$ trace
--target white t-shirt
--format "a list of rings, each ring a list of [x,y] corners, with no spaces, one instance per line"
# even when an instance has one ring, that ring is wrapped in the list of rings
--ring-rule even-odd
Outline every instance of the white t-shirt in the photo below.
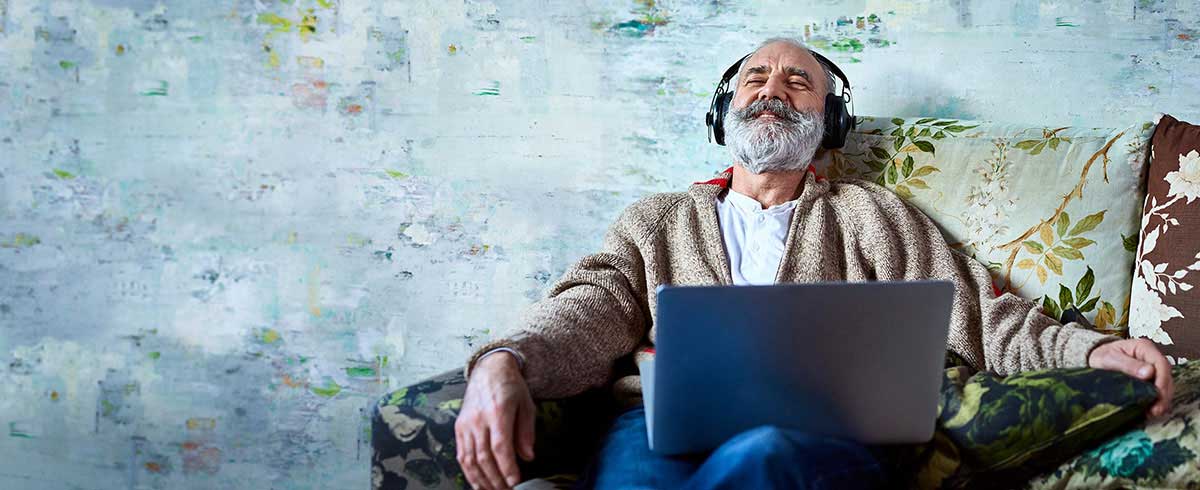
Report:
[[[753,198],[739,193],[730,188],[723,199],[717,196],[717,206],[719,223],[728,256],[732,279],[735,285],[755,284],[774,284],[779,265],[782,258],[787,232],[797,199],[763,209],[760,203]]]

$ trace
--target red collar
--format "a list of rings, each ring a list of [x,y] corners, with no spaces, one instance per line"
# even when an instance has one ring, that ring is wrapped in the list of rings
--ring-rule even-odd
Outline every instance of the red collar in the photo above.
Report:
[[[733,167],[732,166],[720,172],[721,175],[715,178],[705,181],[694,182],[694,184],[702,184],[717,185],[723,189],[729,187],[732,176]],[[817,182],[825,181],[825,178],[816,173],[815,167],[810,163],[806,171],[813,174]]]

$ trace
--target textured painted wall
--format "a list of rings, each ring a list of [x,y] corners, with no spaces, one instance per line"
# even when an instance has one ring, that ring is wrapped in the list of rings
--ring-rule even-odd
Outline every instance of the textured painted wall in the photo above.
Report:
[[[623,206],[647,192],[677,190],[727,164],[723,149],[705,143],[702,119],[713,85],[724,68],[765,36],[787,33],[804,36],[840,63],[856,84],[858,113],[1114,126],[1160,111],[1200,121],[1200,18],[1191,1],[928,0],[912,2],[643,1],[95,0],[0,0],[0,488],[363,488],[369,479],[365,406],[385,391],[459,365],[474,345],[513,328],[516,317],[569,263],[598,246],[604,230]]]

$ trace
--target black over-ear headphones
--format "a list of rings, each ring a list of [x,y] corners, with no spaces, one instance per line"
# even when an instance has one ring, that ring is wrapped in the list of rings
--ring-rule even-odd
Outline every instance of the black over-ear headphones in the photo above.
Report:
[[[810,51],[817,60],[843,82],[841,93],[826,93],[824,108],[824,133],[821,146],[828,149],[843,148],[848,132],[857,125],[852,111],[847,109],[847,104],[853,100],[848,79],[842,71],[829,59],[814,51]],[[710,130],[710,141],[715,140],[718,145],[725,145],[725,134],[723,123],[734,93],[728,90],[728,85],[732,77],[736,75],[741,64],[754,53],[750,53],[744,56],[727,69],[715,91],[706,116],[706,124]]]

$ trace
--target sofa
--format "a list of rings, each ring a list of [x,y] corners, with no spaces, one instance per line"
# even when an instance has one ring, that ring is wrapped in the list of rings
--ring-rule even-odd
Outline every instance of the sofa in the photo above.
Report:
[[[1177,390],[1171,413],[1159,420],[1138,419],[1060,461],[1042,461],[1033,477],[1020,481],[1027,488],[1200,488],[1200,434],[1200,367],[1184,362],[1200,350],[1200,334],[1192,345],[1186,319],[1193,304],[1200,310],[1200,298],[1192,297],[1189,273],[1200,268],[1200,240],[1194,248],[1181,228],[1194,213],[1200,228],[1200,212],[1190,206],[1200,192],[1200,155],[1186,149],[1200,147],[1200,129],[1166,115],[1116,128],[1034,125],[924,117],[862,117],[842,149],[819,152],[814,165],[826,178],[857,178],[883,185],[925,212],[937,224],[951,246],[985,264],[992,273],[995,290],[1036,300],[1045,314],[1061,319],[1074,314],[1088,327],[1113,335],[1146,337],[1158,342],[1176,366]],[[453,428],[465,388],[461,364],[453,369],[392,392],[371,406],[372,482],[376,489],[415,489],[468,488],[455,457]],[[570,488],[617,411],[606,387],[565,399],[538,400],[536,461],[521,462],[524,481],[518,488]],[[1170,266],[1150,259],[1167,249],[1194,257],[1196,263]],[[929,486],[914,482],[897,482],[897,486]]]

